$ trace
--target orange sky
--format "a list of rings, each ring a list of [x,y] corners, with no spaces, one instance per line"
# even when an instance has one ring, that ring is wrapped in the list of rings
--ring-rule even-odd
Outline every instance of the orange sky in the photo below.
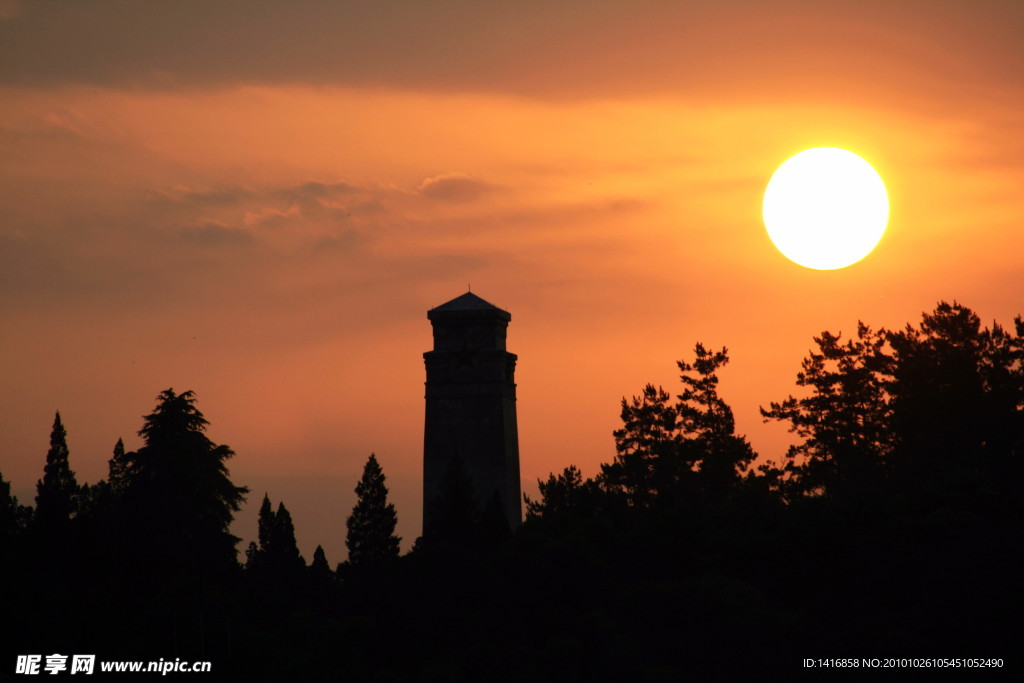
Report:
[[[1024,309],[1022,275],[1024,57],[1018,43],[1024,10],[1012,2],[720,2],[378,2],[359,8],[332,2],[31,3],[0,1],[0,359],[0,470],[25,503],[34,497],[54,410],[62,410],[78,481],[99,480],[118,436],[135,448],[141,420],[162,388],[196,389],[213,438],[236,449],[232,477],[254,491],[234,531],[248,540],[263,491],[292,509],[303,554],[322,543],[332,564],[344,558],[344,524],[365,457],[376,450],[397,503],[404,548],[420,533],[423,353],[432,343],[425,311],[473,287],[473,291],[513,313],[508,348],[516,353],[523,488],[573,462],[590,475],[612,455],[620,399],[651,381],[677,390],[675,363],[698,342],[731,349],[721,388],[756,451],[779,458],[788,440],[783,426],[761,424],[757,406],[786,397],[814,333],[911,322],[941,299],[956,299],[1004,325]],[[821,273],[794,265],[773,249],[760,222],[760,196],[774,168],[801,149],[824,145],[849,148],[873,163],[887,183],[893,208],[889,231],[874,253],[849,269]]]

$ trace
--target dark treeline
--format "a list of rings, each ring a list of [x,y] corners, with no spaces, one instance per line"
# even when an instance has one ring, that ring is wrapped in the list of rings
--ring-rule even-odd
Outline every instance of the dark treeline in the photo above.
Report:
[[[216,680],[482,680],[585,681],[792,678],[806,657],[1002,657],[1010,667],[1018,647],[1024,532],[1020,489],[1024,434],[1024,321],[1017,317],[1014,331],[983,324],[961,304],[943,304],[902,330],[873,330],[862,323],[850,339],[822,332],[797,375],[798,393],[762,408],[764,419],[786,423],[798,441],[778,462],[757,457],[718,392],[718,373],[729,355],[697,344],[692,360],[679,362],[681,393],[650,385],[622,404],[622,427],[614,432],[615,457],[589,479],[574,465],[540,483],[540,498],[526,501],[526,522],[514,535],[493,503],[476,500],[456,458],[435,504],[445,525],[400,557],[395,514],[377,458],[369,456],[346,527],[348,559],[333,569],[319,546],[308,565],[296,547],[294,523],[284,503],[262,497],[257,536],[239,563],[229,525],[248,491],[229,478],[230,448],[210,442],[192,393],[163,392],[140,432],[145,445],[128,454],[118,440],[105,482],[80,486],[71,468],[64,425],[57,414],[34,509],[18,504],[0,477],[0,549],[4,570],[5,658],[12,663],[15,654],[94,653],[101,659],[210,659]]]

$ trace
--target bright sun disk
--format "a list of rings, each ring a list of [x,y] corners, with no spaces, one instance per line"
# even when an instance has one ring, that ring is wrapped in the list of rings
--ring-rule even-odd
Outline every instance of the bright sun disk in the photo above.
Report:
[[[763,216],[770,239],[786,257],[805,267],[822,270],[844,268],[864,258],[879,242],[886,228],[889,212],[888,196],[882,179],[870,164],[853,152],[833,147],[820,147],[803,151],[784,162],[773,175],[764,193]]]

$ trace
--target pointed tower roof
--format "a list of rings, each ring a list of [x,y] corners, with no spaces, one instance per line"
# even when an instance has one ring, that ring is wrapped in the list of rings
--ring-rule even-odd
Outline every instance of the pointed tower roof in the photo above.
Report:
[[[460,310],[499,309],[494,305],[471,292],[467,292],[433,309],[437,311],[448,310]]]
[[[428,318],[433,318],[434,314],[452,314],[464,317],[497,313],[501,317],[509,321],[511,317],[508,312],[483,299],[472,292],[467,292],[455,298],[428,311]]]

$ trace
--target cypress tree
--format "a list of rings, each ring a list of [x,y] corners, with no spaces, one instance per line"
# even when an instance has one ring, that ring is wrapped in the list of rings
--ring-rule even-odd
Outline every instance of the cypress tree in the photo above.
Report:
[[[36,520],[43,528],[52,529],[65,527],[76,511],[79,488],[74,474],[69,465],[69,452],[66,440],[66,431],[61,420],[60,413],[56,412],[50,439],[50,447],[47,454],[43,478],[37,482],[36,511]]]
[[[310,570],[312,575],[319,578],[328,578],[332,573],[324,551],[319,544],[315,549],[312,562],[310,566]]]
[[[266,492],[259,512],[258,525],[258,553],[257,558],[261,555],[265,557],[270,549],[274,525],[274,514],[271,502]]]
[[[293,519],[282,501],[275,512],[268,494],[265,494],[259,513],[258,524],[258,546],[252,542],[246,552],[248,568],[269,569],[275,572],[286,571],[306,565],[297,547]]]
[[[119,438],[114,447],[112,458],[108,462],[108,481],[110,489],[115,495],[122,493],[128,485],[130,476],[130,464],[126,455],[124,447],[123,440]]]
[[[271,566],[285,570],[297,567],[305,567],[305,562],[297,547],[294,526],[291,516],[282,501],[274,515],[271,532],[268,559]]]
[[[354,567],[378,566],[398,558],[400,538],[394,534],[397,521],[395,506],[387,501],[388,490],[385,485],[385,476],[375,456],[372,452],[367,462],[361,479],[355,488],[357,502],[347,521],[347,534],[346,543],[349,553],[349,563]]]

